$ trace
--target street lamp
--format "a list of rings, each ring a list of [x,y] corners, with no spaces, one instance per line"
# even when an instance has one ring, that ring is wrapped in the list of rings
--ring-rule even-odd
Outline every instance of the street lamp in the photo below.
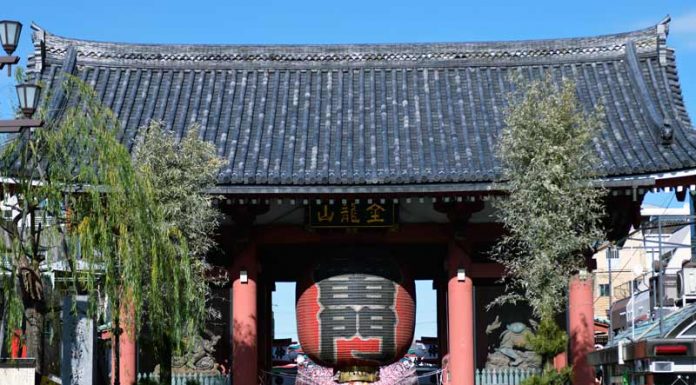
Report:
[[[0,20],[0,43],[7,54],[7,56],[0,56],[0,70],[6,65],[8,66],[8,76],[11,76],[11,65],[19,63],[19,56],[11,56],[17,47],[22,28],[22,24],[16,21],[4,20]]]
[[[38,106],[39,101],[41,92],[41,88],[38,84],[24,83],[16,86],[17,95],[19,100],[19,105],[20,109],[23,114],[27,119],[31,119]]]
[[[40,100],[41,92],[41,87],[38,85],[30,83],[24,83],[16,86],[17,95],[19,100],[19,106],[20,110],[24,116],[24,119],[0,120],[0,133],[16,133],[25,128],[41,127],[43,124],[43,120],[31,119],[37,109]]]
[[[43,121],[31,118],[37,109],[40,100],[41,88],[38,84],[24,83],[16,86],[20,110],[24,116],[24,119],[0,120],[0,133],[16,133],[25,128],[42,127]],[[0,56],[0,70],[6,65],[8,66],[8,76],[11,76],[11,65],[19,63],[19,57],[12,56],[18,45],[22,27],[21,22],[6,20],[0,20],[0,43],[7,55],[5,56]]]

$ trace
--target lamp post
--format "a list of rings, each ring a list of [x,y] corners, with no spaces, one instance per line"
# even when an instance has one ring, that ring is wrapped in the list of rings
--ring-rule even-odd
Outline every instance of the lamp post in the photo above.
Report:
[[[0,20],[0,42],[7,55],[5,56],[0,56],[0,70],[6,65],[8,66],[8,76],[11,76],[11,65],[19,63],[19,56],[11,56],[17,47],[22,28],[22,24],[16,21],[4,20]]]
[[[17,95],[19,100],[19,106],[24,118],[9,120],[0,120],[0,133],[16,133],[25,128],[42,127],[43,121],[32,118],[39,104],[41,92],[41,88],[39,85],[30,83],[23,83],[16,86]],[[0,70],[6,65],[8,66],[8,76],[11,76],[11,65],[19,63],[19,56],[12,56],[17,47],[22,29],[22,24],[16,21],[4,20],[0,20],[0,43],[7,55],[5,56],[0,56]]]

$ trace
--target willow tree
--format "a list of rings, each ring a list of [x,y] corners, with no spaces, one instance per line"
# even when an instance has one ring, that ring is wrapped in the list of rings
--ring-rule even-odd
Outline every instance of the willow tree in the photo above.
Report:
[[[497,205],[499,217],[506,229],[506,234],[496,246],[494,256],[505,268],[506,293],[496,302],[527,302],[540,322],[537,331],[541,337],[530,341],[537,352],[541,354],[547,370],[555,354],[565,349],[565,335],[555,322],[556,315],[566,309],[569,278],[585,266],[587,252],[602,236],[600,221],[603,214],[602,198],[606,192],[595,183],[598,160],[592,144],[602,126],[602,107],[598,106],[591,111],[585,111],[577,99],[574,82],[566,80],[559,86],[549,79],[526,83],[518,82],[516,89],[510,96],[505,119],[506,126],[500,138],[497,153],[502,165],[508,196]]]
[[[222,283],[216,279],[225,278],[216,275],[206,262],[206,256],[215,243],[213,236],[219,222],[219,213],[212,205],[213,196],[204,191],[215,185],[218,172],[222,164],[222,159],[217,156],[215,146],[199,138],[199,130],[197,126],[190,127],[185,136],[179,141],[173,132],[165,129],[160,122],[152,122],[139,139],[134,152],[134,159],[137,169],[145,175],[149,175],[154,189],[154,197],[163,214],[166,226],[180,232],[186,241],[187,249],[179,252],[187,252],[191,257],[192,268],[198,276],[205,275],[211,284]],[[183,346],[172,341],[181,341],[180,337],[172,336],[172,333],[178,333],[181,326],[174,318],[170,324],[151,328],[150,334],[155,343],[160,360],[160,375],[161,383],[170,383],[172,352],[178,352]],[[164,300],[148,306],[148,314],[155,315],[155,319],[166,319],[165,315],[169,310],[167,295],[174,288],[170,285],[151,288],[160,291]],[[210,292],[198,294],[202,297],[210,298]]]
[[[75,78],[67,77],[62,86],[66,101],[57,120],[46,114],[48,107],[40,111],[46,121],[44,128],[24,132],[5,146],[0,157],[4,177],[2,183],[6,208],[11,214],[0,218],[1,237],[2,296],[8,330],[20,329],[23,317],[27,323],[25,334],[29,356],[37,358],[37,374],[43,372],[42,335],[46,306],[42,276],[53,271],[58,264],[70,278],[69,294],[86,293],[89,299],[88,314],[93,317],[112,320],[116,334],[125,325],[136,330],[140,327],[145,308],[156,309],[166,300],[167,312],[151,311],[146,319],[153,325],[177,325],[180,332],[171,336],[178,340],[197,331],[204,315],[203,293],[206,289],[200,271],[187,249],[187,243],[180,230],[166,222],[163,208],[158,203],[150,174],[133,166],[130,154],[118,139],[123,133],[114,114],[100,103],[92,88]],[[129,309],[127,319],[120,319],[121,308]],[[163,296],[162,287],[168,292]]]

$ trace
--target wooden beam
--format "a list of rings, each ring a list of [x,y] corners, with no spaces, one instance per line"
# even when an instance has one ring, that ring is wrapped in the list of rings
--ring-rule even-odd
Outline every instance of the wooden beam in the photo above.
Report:
[[[303,226],[289,225],[265,226],[255,228],[253,236],[256,242],[260,245],[302,244],[335,243],[373,243],[396,244],[435,243],[446,243],[450,238],[449,225],[441,224],[406,224],[401,226],[396,230],[343,232],[329,231],[308,231]]]
[[[473,278],[488,279],[498,279],[502,277],[505,271],[503,265],[498,263],[492,262],[490,263],[472,263],[467,274]]]
[[[41,127],[45,123],[41,120],[33,119],[16,119],[14,120],[0,120],[0,133],[15,133],[19,132],[22,128],[26,128]]]

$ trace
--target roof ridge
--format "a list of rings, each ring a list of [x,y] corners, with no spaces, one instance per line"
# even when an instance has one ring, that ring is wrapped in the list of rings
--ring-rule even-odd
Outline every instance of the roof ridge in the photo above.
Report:
[[[391,61],[440,60],[459,59],[486,59],[557,56],[623,51],[626,42],[634,40],[638,48],[653,50],[657,47],[661,24],[634,31],[594,36],[552,39],[480,42],[419,43],[339,44],[226,45],[222,44],[153,44],[101,42],[63,37],[50,33],[33,22],[32,26],[34,43],[45,45],[45,54],[62,57],[70,46],[76,46],[80,57],[97,60],[194,61],[251,61],[255,62],[272,61],[296,62],[301,61],[312,61],[345,62],[385,60]]]
[[[625,49],[627,71],[629,78],[634,84],[640,96],[639,100],[647,111],[647,115],[651,123],[656,131],[656,135],[661,138],[664,145],[672,142],[672,133],[670,128],[650,96],[638,62],[638,57],[636,51],[635,45],[633,41],[629,41],[626,45],[626,51]]]

